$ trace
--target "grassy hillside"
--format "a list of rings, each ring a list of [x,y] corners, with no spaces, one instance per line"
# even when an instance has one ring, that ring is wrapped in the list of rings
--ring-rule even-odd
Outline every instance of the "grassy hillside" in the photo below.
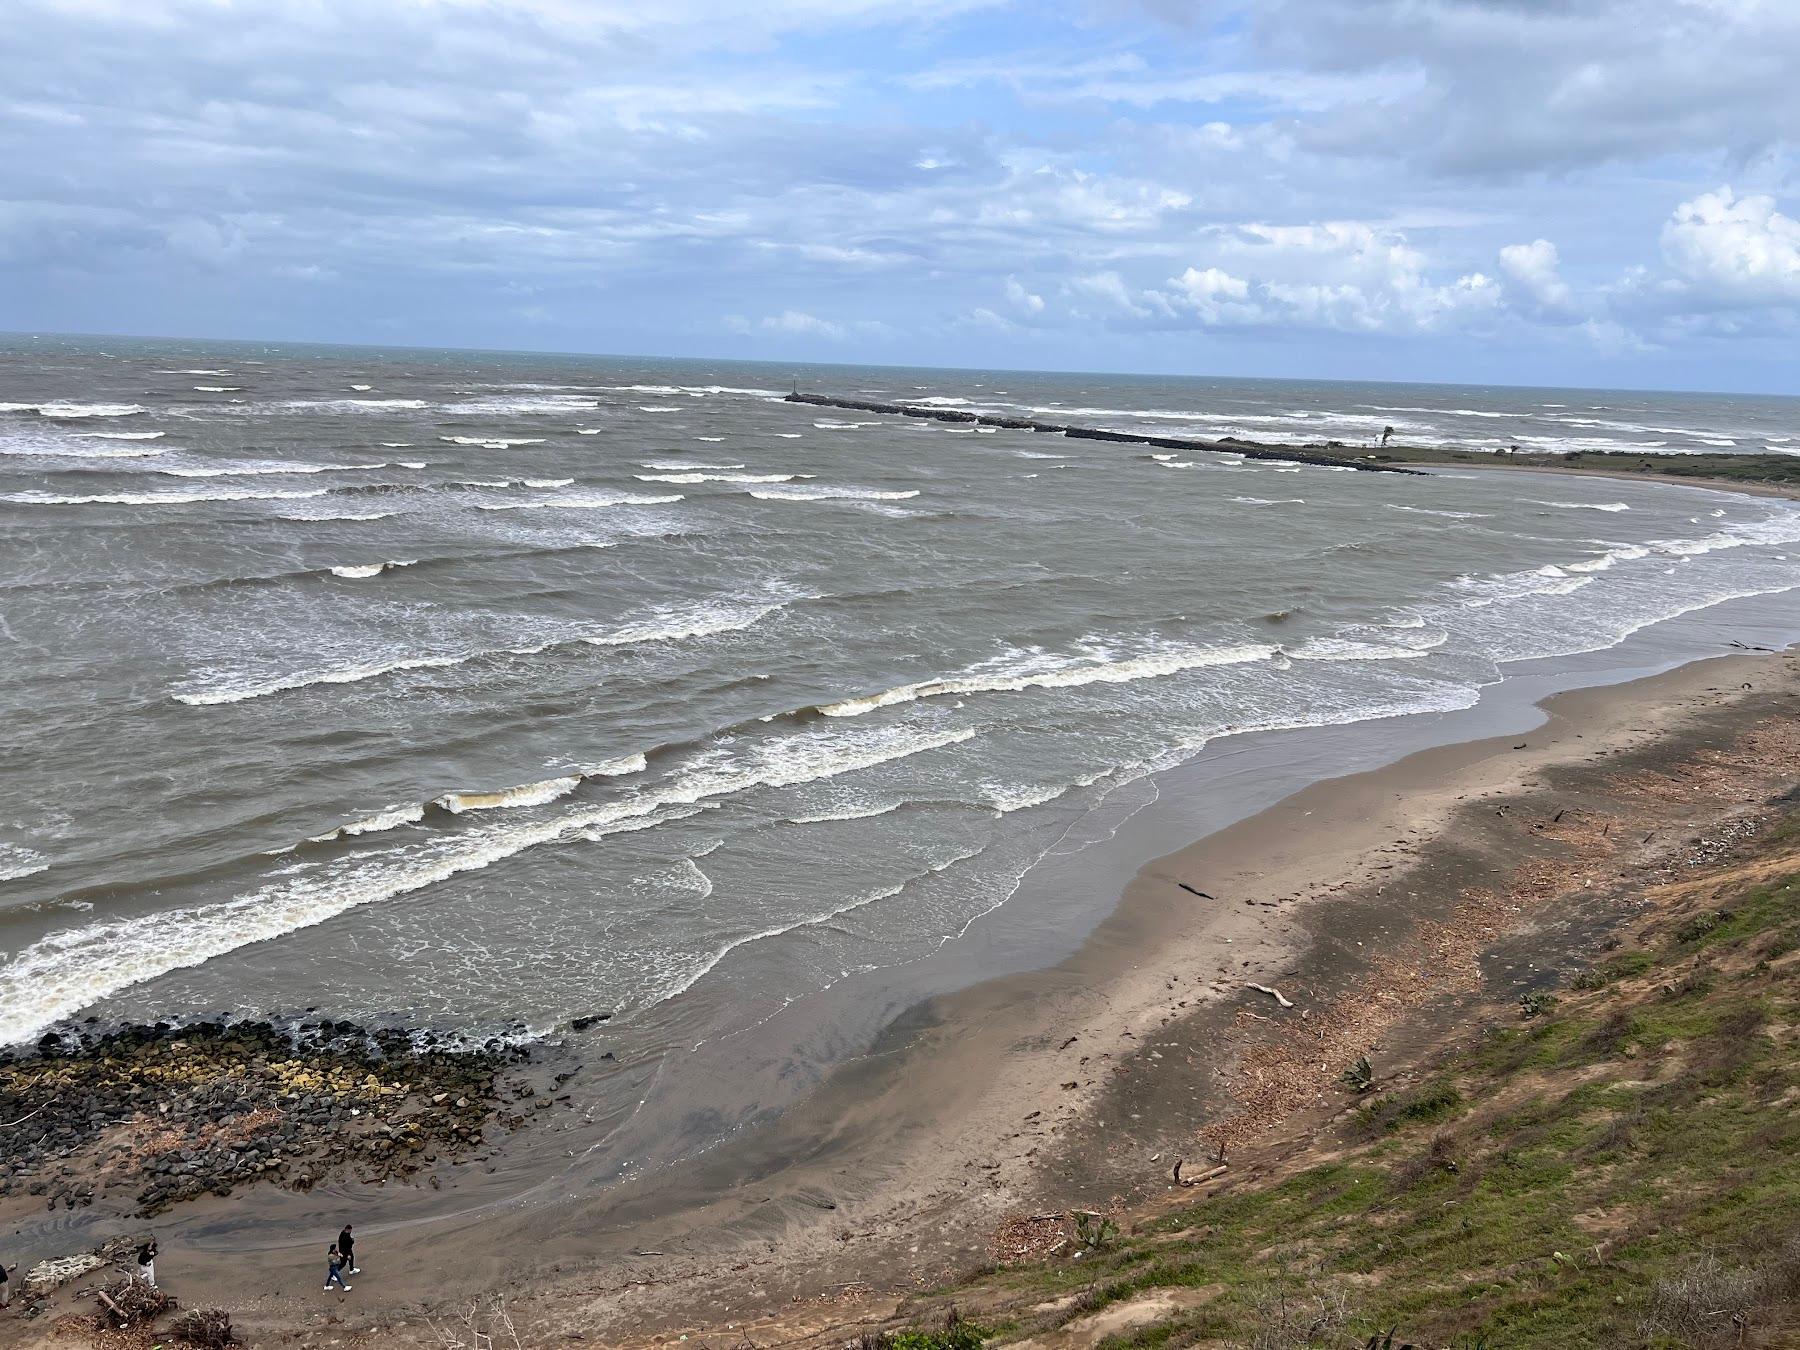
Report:
[[[1083,1253],[983,1274],[954,1295],[995,1344],[1111,1346],[1365,1346],[1394,1330],[1395,1347],[1800,1345],[1800,1065],[1795,1035],[1800,979],[1800,812],[1793,812],[1735,861],[1659,888],[1633,936],[1552,996],[1532,996],[1403,1091],[1345,1089],[1346,1112],[1311,1144],[1302,1167],[1263,1185],[1237,1184]]]

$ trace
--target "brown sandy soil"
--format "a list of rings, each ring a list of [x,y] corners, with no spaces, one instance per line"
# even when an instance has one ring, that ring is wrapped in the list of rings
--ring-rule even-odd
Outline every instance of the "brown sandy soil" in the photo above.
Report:
[[[1071,1207],[1136,1215],[1199,1193],[1169,1180],[1177,1157],[1202,1170],[1224,1141],[1229,1185],[1292,1165],[1312,1147],[1312,1127],[1342,1107],[1335,1078],[1364,1049],[1387,1081],[1399,1081],[1442,1039],[1574,965],[1641,903],[1644,889],[1792,779],[1800,759],[1800,660],[1786,655],[1720,658],[1633,685],[1564,694],[1547,702],[1550,722],[1528,734],[1429,750],[1372,773],[1322,783],[1142,870],[1119,907],[1075,957],[1052,970],[993,982],[931,1005],[881,1052],[850,1068],[754,1141],[694,1166],[693,1203],[663,1214],[647,1199],[575,1202],[363,1240],[383,1272],[342,1302],[320,1296],[312,1242],[292,1253],[165,1253],[158,1270],[187,1306],[228,1305],[256,1344],[472,1345],[458,1317],[481,1298],[476,1320],[492,1331],[498,1288],[522,1344],[837,1344],[904,1311],[909,1297],[994,1258],[998,1230],[1027,1252],[1067,1239]],[[1291,1009],[1248,985],[1279,989]]]

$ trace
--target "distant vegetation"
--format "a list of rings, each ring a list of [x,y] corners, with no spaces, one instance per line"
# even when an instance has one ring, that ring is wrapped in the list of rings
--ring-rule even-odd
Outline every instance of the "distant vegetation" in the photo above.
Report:
[[[1730,482],[1800,486],[1800,455],[1735,453],[1727,454],[1658,454],[1607,452],[1576,452],[1549,454],[1461,451],[1431,448],[1391,446],[1366,457],[1382,462],[1409,465],[1455,463],[1541,469],[1576,470],[1606,474],[1687,479],[1712,479]]]

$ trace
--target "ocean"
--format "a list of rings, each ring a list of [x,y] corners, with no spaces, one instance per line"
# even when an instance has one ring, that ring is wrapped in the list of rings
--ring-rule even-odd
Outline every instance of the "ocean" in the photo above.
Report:
[[[1046,415],[1123,430],[1365,445],[1391,425],[1401,441],[1489,449],[1800,450],[1800,400],[1571,390],[1032,374],[110,339],[0,340],[0,718],[0,1044],[28,1041],[72,1019],[321,1013],[489,1035],[561,1036],[572,1019],[596,1017],[613,1067],[583,1090],[596,1141],[664,1092],[714,1104],[684,1117],[684,1147],[699,1148],[773,1109],[862,1043],[814,1019],[752,1069],[716,1053],[697,1091],[694,1048],[744,1036],[974,941],[995,914],[1033,903],[1024,879],[1117,829],[1154,776],[1231,737],[1277,728],[1320,728],[1469,708],[1516,663],[1605,650],[1671,617],[1800,586],[1800,509],[1793,502],[1654,483],[1523,473],[1366,474],[823,410],[782,402],[788,389]]]

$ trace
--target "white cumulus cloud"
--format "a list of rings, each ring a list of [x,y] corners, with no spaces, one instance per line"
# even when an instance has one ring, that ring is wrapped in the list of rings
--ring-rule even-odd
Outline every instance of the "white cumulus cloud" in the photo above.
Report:
[[[1736,197],[1728,185],[1681,203],[1661,232],[1663,259],[1678,277],[1706,297],[1753,305],[1789,305],[1800,303],[1800,221],[1780,213],[1771,197],[1759,195]]]

